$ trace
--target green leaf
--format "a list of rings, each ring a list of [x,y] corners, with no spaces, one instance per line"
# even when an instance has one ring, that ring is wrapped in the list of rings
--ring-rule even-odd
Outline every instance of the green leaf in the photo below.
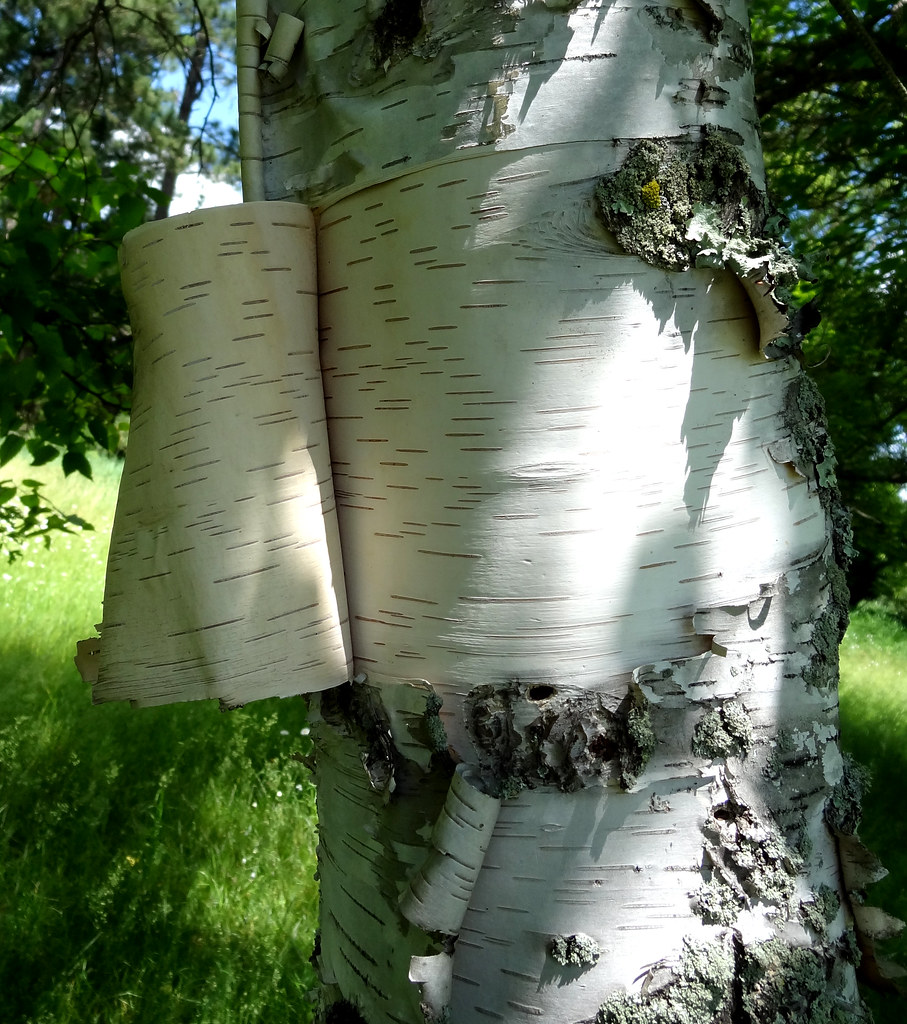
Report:
[[[32,457],[32,466],[36,467],[44,465],[54,460],[59,454],[58,449],[52,445],[39,442],[29,442],[28,445],[29,452]]]
[[[123,229],[128,230],[143,223],[148,212],[147,204],[141,196],[127,193],[120,196],[118,207]]]
[[[13,434],[9,434],[4,439],[0,447],[0,465],[4,465],[19,453],[25,443],[25,439],[19,435]]]
[[[77,472],[89,479],[93,478],[91,466],[84,453],[79,451],[69,450],[63,455],[62,466],[65,475],[68,476],[75,472]]]
[[[110,438],[107,422],[98,417],[89,421],[88,426],[91,437],[98,445],[106,450],[110,444]]]

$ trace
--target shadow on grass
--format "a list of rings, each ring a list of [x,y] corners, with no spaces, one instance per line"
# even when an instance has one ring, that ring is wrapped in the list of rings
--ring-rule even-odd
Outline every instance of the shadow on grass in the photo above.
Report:
[[[860,695],[854,694],[841,704],[842,747],[872,771],[872,786],[863,799],[863,817],[859,830],[860,837],[868,848],[877,855],[890,874],[883,880],[871,886],[867,894],[867,903],[880,907],[901,920],[907,920],[907,826],[901,799],[907,774],[907,739],[900,730],[894,729],[883,708],[874,708],[868,699],[861,703]],[[897,994],[865,990],[864,995],[872,1010],[876,1024],[902,1024],[907,1018],[907,999]],[[878,946],[881,955],[907,967],[907,936],[903,934]]]
[[[29,699],[29,713],[0,728],[0,1019],[6,1024],[108,1022],[278,1022],[308,1020],[306,993],[315,980],[307,961],[314,924],[313,841],[313,798],[306,771],[290,757],[304,746],[305,709],[301,700],[271,702],[225,715],[210,703],[136,711],[124,706],[90,707],[87,688],[67,680],[42,703]],[[26,649],[10,653],[20,666],[31,660],[37,673],[54,673]]]

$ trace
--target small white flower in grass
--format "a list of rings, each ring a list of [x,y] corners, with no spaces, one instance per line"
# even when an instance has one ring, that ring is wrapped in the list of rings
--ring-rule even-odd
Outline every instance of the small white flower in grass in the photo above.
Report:
[[[297,783],[295,787],[297,791],[301,791],[304,789],[303,788],[302,784]]]
[[[309,727],[305,727],[300,730],[300,735],[305,736],[309,736],[310,732],[311,731]]]
[[[251,805],[253,809],[258,807],[257,801],[253,801]]]
[[[256,877],[256,872],[254,871],[253,870],[250,874],[250,879],[254,880]]]
[[[290,735],[289,731],[285,729],[281,729],[280,731],[280,735],[283,736],[288,736]]]
[[[276,792],[276,796],[279,798],[281,798],[283,796],[283,792],[281,790],[277,790]]]

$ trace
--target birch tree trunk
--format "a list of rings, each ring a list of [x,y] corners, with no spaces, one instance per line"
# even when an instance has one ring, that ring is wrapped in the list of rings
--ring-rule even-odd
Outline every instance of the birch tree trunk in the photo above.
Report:
[[[832,457],[817,395],[794,358],[782,301],[793,264],[771,235],[754,109],[746,8],[742,2],[628,3],[309,0],[303,45],[286,80],[262,95],[262,175],[267,199],[299,198],[317,210],[322,368],[357,676],[351,687],[323,692],[316,707],[322,915],[318,962],[334,1003],[327,1019],[387,1024],[553,1021],[858,1020],[862,1015],[852,964],[848,890],[878,871],[852,839],[859,778],[838,751],[836,648],[846,622],[847,527],[835,501]],[[865,866],[841,876],[839,847]]]
[[[850,895],[880,872],[854,838],[860,777],[838,751],[836,648],[846,622],[847,527],[838,505],[819,398],[798,365],[782,299],[794,265],[771,233],[754,110],[747,16],[743,1],[505,0],[277,0],[268,15],[299,14],[306,32],[286,76],[253,98],[258,140],[243,162],[269,199],[302,200],[318,217],[321,362],[356,678],[312,698],[319,794],[321,927],[317,960],[327,988],[327,1020],[383,1024],[519,1022],[860,1021]],[[246,46],[263,13],[239,10]]]

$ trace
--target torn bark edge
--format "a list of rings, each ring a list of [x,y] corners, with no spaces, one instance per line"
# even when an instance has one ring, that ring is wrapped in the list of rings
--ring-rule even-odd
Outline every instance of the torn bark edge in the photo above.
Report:
[[[886,959],[877,952],[876,943],[895,937],[905,927],[905,923],[877,907],[864,904],[865,890],[888,875],[888,871],[881,863],[877,856],[864,845],[857,835],[845,833],[833,828],[841,868],[848,913],[853,923],[853,936],[860,954],[857,972],[861,982],[879,991],[896,993],[902,997],[907,995],[907,970],[902,964]]]
[[[804,270],[783,243],[779,230],[781,219],[773,212],[763,190],[755,184],[743,153],[732,134],[706,125],[696,134],[637,142],[617,171],[599,180],[595,193],[599,215],[624,250],[666,271],[685,271],[694,267],[726,269],[737,277],[752,305],[758,328],[760,353],[771,360],[797,353],[802,339],[801,319],[791,312],[788,301]],[[710,4],[697,0],[698,5],[709,18],[718,18]]]
[[[789,308],[775,293],[775,289],[767,272],[758,270],[737,276],[754,309],[759,329],[759,351],[768,358],[775,358],[788,354],[787,349],[792,341],[786,335],[791,322],[788,314]],[[786,343],[777,344],[782,337]]]
[[[101,643],[101,636],[76,641],[76,654],[73,660],[83,682],[93,684],[98,683]],[[100,623],[94,627],[100,632]]]
[[[410,963],[409,980],[421,987],[421,1009],[428,1024],[446,1024],[449,1020],[453,975],[453,958],[445,952],[430,956],[413,956]]]
[[[400,910],[405,918],[426,932],[456,935],[460,930],[472,892],[478,878],[500,809],[501,800],[483,792],[476,774],[466,765],[461,764],[455,769],[444,805],[435,823],[431,838],[431,851],[422,866],[415,872],[400,899]]]

